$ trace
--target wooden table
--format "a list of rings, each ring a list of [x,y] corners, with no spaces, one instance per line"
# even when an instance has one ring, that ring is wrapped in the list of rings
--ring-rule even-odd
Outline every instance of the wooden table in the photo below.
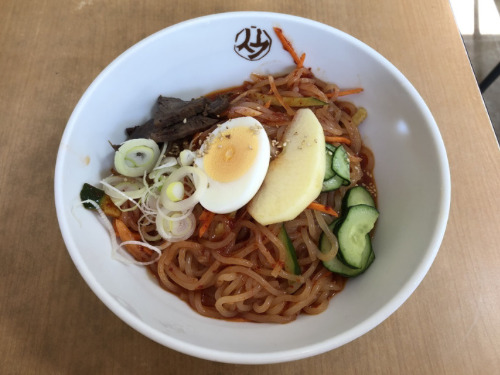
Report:
[[[103,374],[107,373],[226,374],[494,374],[500,372],[500,193],[500,152],[448,2],[443,0],[396,1],[330,0],[289,0],[237,2],[233,0],[144,0],[0,0],[0,200],[2,209],[0,279],[0,374]],[[304,16],[336,27],[358,38],[383,54],[412,82],[429,106],[440,128],[449,155],[452,183],[452,202],[449,222],[442,247],[428,275],[407,302],[387,320],[364,336],[336,350],[311,358],[290,363],[261,366],[228,365],[192,358],[161,346],[139,334],[116,317],[95,296],[80,277],[67,252],[57,225],[53,193],[54,168],[59,141],[68,119],[80,96],[102,69],[124,50],[155,31],[193,17],[234,10],[265,10]]]

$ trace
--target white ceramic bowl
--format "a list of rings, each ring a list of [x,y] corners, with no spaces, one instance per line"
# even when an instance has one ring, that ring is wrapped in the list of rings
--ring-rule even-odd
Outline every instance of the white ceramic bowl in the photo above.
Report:
[[[68,123],[61,141],[55,172],[55,196],[58,219],[67,248],[77,268],[92,290],[118,317],[144,335],[161,344],[184,353],[211,360],[234,363],[272,363],[300,359],[336,348],[362,335],[382,322],[408,298],[422,280],[434,260],[443,237],[449,212],[450,182],[446,152],[437,126],[429,110],[415,89],[395,67],[378,53],[358,40],[334,28],[309,20],[288,15],[254,12],[242,12],[213,15],[192,20],[167,28],[145,39],[122,54],[101,73],[81,98]],[[337,83],[341,87],[363,87],[365,91],[351,98],[357,104],[367,108],[369,115],[361,130],[365,143],[373,150],[376,159],[375,176],[378,185],[380,217],[374,244],[377,259],[365,274],[348,282],[345,290],[333,299],[327,311],[317,316],[301,316],[291,324],[277,325],[233,322],[203,318],[176,297],[161,289],[143,268],[126,265],[111,259],[109,236],[94,214],[78,207],[79,192],[84,182],[97,183],[112,166],[112,151],[107,140],[118,143],[125,139],[124,128],[145,121],[151,114],[152,105],[159,94],[176,96],[188,99],[222,88],[238,85],[253,72],[280,74],[292,68],[293,62],[272,31],[273,26],[280,26],[299,52],[306,52],[306,63],[320,79]],[[245,28],[254,39],[258,29],[267,32],[272,41],[270,50],[251,61],[237,54],[234,46],[245,41]]]

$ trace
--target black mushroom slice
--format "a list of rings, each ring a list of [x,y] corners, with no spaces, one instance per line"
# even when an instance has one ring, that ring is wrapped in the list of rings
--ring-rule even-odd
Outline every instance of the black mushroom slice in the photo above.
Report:
[[[185,101],[181,99],[161,96],[157,100],[157,108],[154,115],[154,122],[155,126],[166,127],[182,122],[186,119],[193,117],[203,112],[207,103],[207,98],[202,97],[189,101]]]
[[[160,96],[156,103],[156,108],[153,118],[141,125],[126,129],[129,139],[140,138],[150,138],[159,143],[178,140],[204,130],[216,124],[219,120],[219,115],[229,107],[229,95],[219,95],[212,99],[202,97],[186,101],[176,98]]]
[[[200,115],[195,115],[195,116],[188,118],[185,123],[181,122],[167,127],[155,127],[155,130],[150,134],[150,138],[159,143],[162,142],[173,141],[184,138],[188,136],[204,130],[216,124],[219,120],[215,118],[207,117]]]
[[[128,139],[147,138],[150,138],[150,134],[154,131],[154,119],[147,120],[144,124],[133,127],[128,128],[127,127],[126,132],[128,136]]]

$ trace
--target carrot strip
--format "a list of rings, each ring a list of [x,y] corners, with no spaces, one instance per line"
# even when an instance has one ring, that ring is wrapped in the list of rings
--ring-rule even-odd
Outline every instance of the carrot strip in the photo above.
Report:
[[[325,141],[328,143],[343,143],[347,145],[349,145],[351,144],[351,140],[345,137],[337,136],[325,136]]]
[[[205,221],[209,218],[210,214],[210,211],[206,210],[205,210],[200,214],[199,219],[201,221]]]
[[[283,33],[282,29],[277,27],[273,27],[273,29],[281,42],[284,49],[289,52],[293,59],[296,64],[299,68],[302,67],[303,62],[304,61],[299,58],[292,45],[286,38]],[[303,54],[303,58],[305,58],[305,54]]]
[[[114,219],[114,226],[119,237],[122,242],[131,241],[137,241],[136,237],[132,231],[126,226],[124,222],[118,219]],[[144,255],[149,259],[153,252],[151,249],[142,246],[130,244],[125,246],[125,248],[136,260],[140,261],[144,260]]]
[[[338,217],[338,214],[334,209],[329,206],[321,204],[316,202],[311,202],[307,207],[307,208],[322,212],[333,216]]]
[[[363,88],[353,88],[355,89],[342,90],[338,92],[338,97],[343,96],[360,93],[363,92]]]
[[[200,215],[199,219],[203,222],[199,229],[199,233],[198,234],[200,238],[204,235],[213,220],[215,213],[214,213],[210,211],[206,210]],[[203,215],[203,220],[202,218]]]
[[[296,66],[299,68],[303,67],[303,66],[305,59],[306,55],[307,54],[303,53],[300,58],[299,64]]]
[[[326,95],[328,98],[339,97],[354,94],[360,93],[364,91],[364,89],[362,88],[356,88],[352,89],[349,89],[332,92],[326,93]]]

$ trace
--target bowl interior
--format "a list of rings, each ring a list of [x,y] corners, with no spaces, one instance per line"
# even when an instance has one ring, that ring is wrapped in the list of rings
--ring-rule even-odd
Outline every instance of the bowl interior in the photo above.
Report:
[[[62,138],[56,167],[55,190],[57,213],[64,240],[78,270],[92,289],[106,305],[128,324],[159,343],[188,354],[218,361],[244,363],[267,363],[299,359],[335,348],[362,335],[385,319],[407,299],[427,272],[438,250],[447,221],[449,202],[449,173],[445,150],[437,127],[430,112],[417,92],[397,69],[376,52],[359,41],[333,28],[305,19],[278,14],[245,12],[221,14],[188,21],[158,32],[128,50],[107,67],[88,89],[74,110]],[[368,110],[368,117],[361,129],[364,141],[375,152],[375,177],[378,188],[380,217],[374,242],[376,261],[362,277],[348,281],[345,290],[333,299],[327,311],[317,316],[302,316],[291,324],[279,325],[228,322],[201,317],[176,297],[162,290],[146,270],[136,266],[128,266],[111,259],[108,234],[93,214],[78,206],[80,188],[84,182],[97,183],[112,166],[112,151],[108,142],[119,143],[125,139],[124,128],[144,122],[150,116],[152,105],[159,94],[189,99],[219,89],[238,85],[252,73],[282,73],[293,68],[293,62],[272,31],[273,26],[281,27],[299,52],[306,52],[306,63],[320,79],[336,83],[341,87],[364,87],[364,93],[352,97],[352,101]],[[261,60],[249,61],[236,53],[237,35],[245,29],[266,31],[272,40],[271,48]]]

